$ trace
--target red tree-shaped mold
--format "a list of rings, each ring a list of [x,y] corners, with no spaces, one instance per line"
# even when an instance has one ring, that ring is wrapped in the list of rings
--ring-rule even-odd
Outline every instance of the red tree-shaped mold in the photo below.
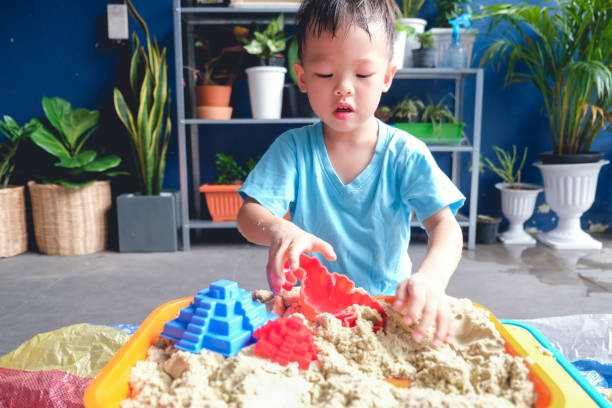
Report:
[[[317,360],[316,350],[311,329],[305,325],[300,317],[293,315],[287,318],[280,318],[270,322],[255,331],[254,335],[258,340],[255,345],[254,352],[257,356],[270,359],[277,362],[285,367],[289,362],[297,362],[300,369],[308,370],[311,361]]]
[[[357,304],[369,307],[378,311],[383,320],[374,326],[375,331],[383,327],[386,316],[380,304],[368,294],[361,290],[356,290],[354,282],[344,275],[336,273],[329,273],[326,267],[322,265],[317,258],[301,254],[300,259],[300,266],[297,270],[285,272],[285,282],[282,287],[288,291],[296,284],[298,279],[301,281],[300,294],[300,302],[302,313],[310,320],[314,321],[319,313],[329,312],[342,321],[344,327],[351,327],[355,326],[356,314],[346,309],[350,306]]]

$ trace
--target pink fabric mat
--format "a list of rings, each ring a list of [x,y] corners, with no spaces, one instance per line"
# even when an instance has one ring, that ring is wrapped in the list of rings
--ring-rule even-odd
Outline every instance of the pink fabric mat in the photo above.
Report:
[[[57,370],[45,371],[26,371],[0,368],[0,408],[72,408],[83,407],[83,395],[92,378],[84,378]]]

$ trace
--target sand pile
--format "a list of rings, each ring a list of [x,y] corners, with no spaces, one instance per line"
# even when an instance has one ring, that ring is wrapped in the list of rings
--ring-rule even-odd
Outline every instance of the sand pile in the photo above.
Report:
[[[474,307],[468,299],[453,300],[452,308],[455,316],[456,340],[453,345],[445,345],[436,350],[429,346],[433,332],[421,345],[411,339],[411,328],[404,325],[399,314],[383,301],[387,317],[383,330],[374,333],[371,326],[381,318],[377,312],[369,308],[358,306],[356,326],[351,328],[342,327],[340,321],[329,314],[320,314],[315,322],[310,322],[319,352],[317,361],[313,362],[308,370],[300,370],[294,362],[285,367],[254,355],[252,346],[245,348],[235,357],[227,358],[206,350],[197,355],[156,344],[151,347],[146,361],[138,362],[133,369],[130,384],[133,398],[122,401],[121,407],[377,407],[531,407],[535,400],[534,386],[528,379],[528,370],[522,358],[509,356],[505,351],[503,340],[484,310]],[[287,308],[286,313],[296,313],[295,298],[289,295],[277,301]],[[384,378],[400,378],[413,380],[409,388],[397,388]]]

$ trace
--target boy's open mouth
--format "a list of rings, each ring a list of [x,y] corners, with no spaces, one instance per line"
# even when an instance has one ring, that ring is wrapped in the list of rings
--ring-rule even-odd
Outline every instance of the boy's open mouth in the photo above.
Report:
[[[334,115],[339,119],[347,119],[351,116],[354,111],[354,110],[351,105],[345,103],[341,103],[336,106],[334,113]]]

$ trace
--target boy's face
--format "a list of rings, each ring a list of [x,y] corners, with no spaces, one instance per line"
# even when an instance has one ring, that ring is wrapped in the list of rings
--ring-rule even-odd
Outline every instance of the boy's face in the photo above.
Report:
[[[326,31],[318,38],[308,31],[302,51],[302,64],[296,63],[294,67],[300,89],[308,94],[310,104],[317,115],[329,128],[342,132],[357,130],[372,118],[380,100],[381,94],[389,89],[396,67],[389,65],[390,49],[382,24],[372,24],[369,28],[372,38],[362,29],[353,25],[347,30],[345,26],[340,26],[334,38]]]

